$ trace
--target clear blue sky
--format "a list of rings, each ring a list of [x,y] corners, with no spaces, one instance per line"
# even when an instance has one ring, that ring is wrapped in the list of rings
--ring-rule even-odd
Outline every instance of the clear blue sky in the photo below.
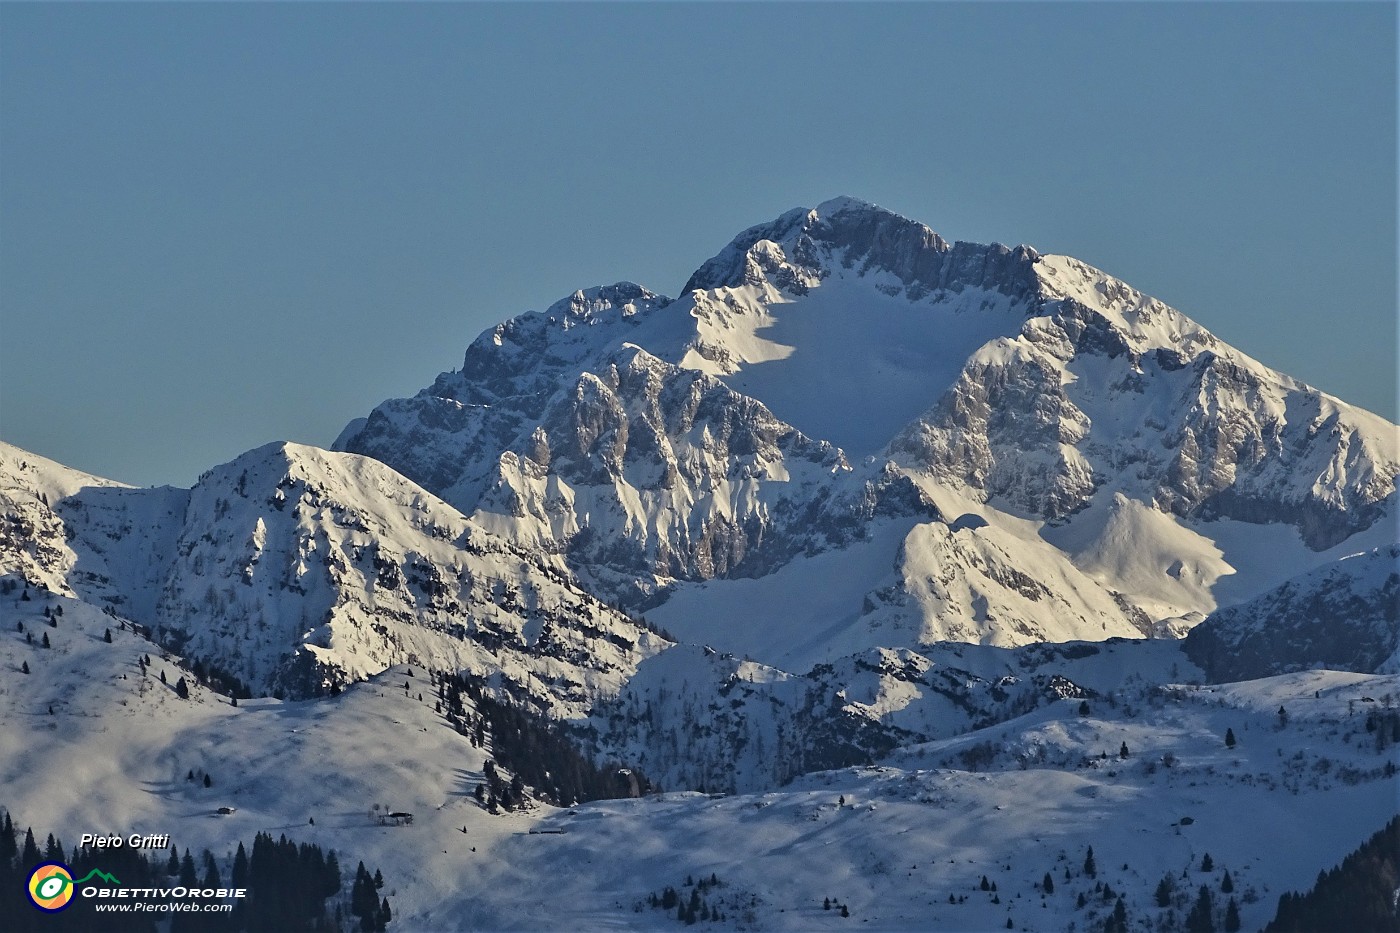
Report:
[[[949,239],[1021,243],[1080,257],[1169,302],[1260,360],[1396,420],[1396,9],[1393,4],[407,5],[2,4],[0,17],[0,438],[83,469],[138,484],[190,484],[203,469],[274,438],[328,445],[346,422],[458,365],[467,342],[489,324],[590,285],[628,279],[674,295],[691,271],[744,227],[840,193],[866,198],[926,223]]]

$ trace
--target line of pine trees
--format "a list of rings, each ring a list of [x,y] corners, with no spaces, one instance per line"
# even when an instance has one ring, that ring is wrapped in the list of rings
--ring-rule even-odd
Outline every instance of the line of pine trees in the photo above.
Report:
[[[1395,892],[1400,889],[1400,816],[1397,816],[1335,868],[1320,873],[1312,890],[1306,893],[1286,893],[1281,896],[1275,919],[1265,928],[1265,933],[1310,933],[1317,930],[1350,930],[1371,933],[1400,933],[1400,918],[1395,909]]]
[[[19,833],[8,812],[0,808],[0,926],[8,933],[154,933],[168,921],[169,933],[351,933],[380,933],[393,918],[387,897],[382,897],[383,877],[377,870],[372,877],[361,861],[348,905],[343,904],[341,870],[336,852],[259,832],[249,853],[239,841],[229,877],[223,877],[214,855],[206,849],[197,860],[187,847],[182,856],[173,845],[167,856],[124,847],[101,850],[83,848],[66,855],[62,842],[50,834],[43,846],[38,845],[32,828]],[[247,888],[248,897],[236,900],[232,913],[97,913],[88,898],[76,897],[67,909],[55,914],[42,913],[30,904],[26,891],[27,878],[33,867],[48,860],[66,863],[79,880],[95,867],[116,877],[125,888],[154,887]]]
[[[516,776],[509,785],[487,774],[490,787],[483,790],[503,806],[519,805],[523,798],[523,785],[534,787],[538,795],[561,807],[581,802],[625,797],[655,789],[648,779],[635,768],[625,769],[619,764],[597,765],[577,748],[561,728],[544,717],[525,708],[496,700],[465,674],[439,674],[437,678],[440,708],[461,733],[471,738],[478,747],[484,747],[488,733],[494,759]],[[478,715],[473,717],[465,708],[463,697],[472,700]]]

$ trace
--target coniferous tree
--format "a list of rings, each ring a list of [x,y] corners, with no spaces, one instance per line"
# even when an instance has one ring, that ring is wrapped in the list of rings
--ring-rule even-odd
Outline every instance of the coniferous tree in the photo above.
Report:
[[[1227,868],[1222,879],[1221,888],[1222,893],[1229,894],[1234,891],[1234,883]]]
[[[31,672],[26,661],[22,663],[21,670],[22,673],[27,675]]]
[[[326,898],[333,896],[341,887],[341,873],[338,858],[335,850],[330,850],[326,858],[323,873],[323,879],[322,890]]]
[[[13,822],[7,810],[0,821],[0,867],[8,866],[13,863],[15,857],[18,853],[18,846],[15,840]]]
[[[1090,878],[1095,878],[1097,873],[1092,846],[1089,845],[1083,867],[1083,874]]]
[[[1231,897],[1228,901],[1224,923],[1224,929],[1225,933],[1237,933],[1241,928],[1241,921],[1239,915],[1238,906],[1235,898]]]
[[[178,681],[175,688],[175,693],[181,698],[186,700],[189,696],[189,690],[185,678],[182,676]]]
[[[1214,906],[1209,890],[1206,886],[1202,885],[1199,890],[1198,897],[1186,919],[1186,933],[1215,933],[1213,916]]]
[[[1213,871],[1214,865],[1213,860],[1207,852],[1203,857],[1200,869],[1203,872],[1209,872]]]
[[[104,636],[103,641],[109,644],[113,642],[112,634],[109,627],[104,632]]]
[[[50,640],[47,632],[44,632],[42,639],[42,647],[46,649],[51,648]]]
[[[205,873],[201,883],[204,888],[217,888],[221,886],[219,872],[213,856],[209,850],[205,850],[204,855],[204,863]]]
[[[26,870],[38,864],[42,859],[31,828],[27,828],[24,842],[22,846],[19,866],[22,870]]]
[[[1172,897],[1173,887],[1170,872],[1161,879],[1155,891],[1155,899],[1156,903],[1159,908],[1165,908],[1170,906]]]
[[[1225,744],[1227,748],[1233,748],[1236,746],[1237,742],[1235,735],[1232,728],[1227,728],[1227,732],[1225,738]]]
[[[1400,885],[1400,816],[1397,816],[1336,867],[1320,873],[1313,888],[1305,894],[1286,893],[1281,896],[1275,917],[1265,929],[1265,933],[1310,933],[1317,930],[1395,931],[1400,928],[1394,909],[1394,892]]]
[[[246,888],[248,884],[249,863],[248,858],[243,842],[240,841],[236,852],[232,869],[231,884],[233,888]]]
[[[195,864],[190,850],[186,848],[184,856],[180,863],[179,872],[179,883],[187,887],[195,887],[198,883],[198,879]]]
[[[1046,872],[1042,881],[1042,888],[1045,894],[1052,894],[1054,890],[1054,882],[1049,872]]]
[[[1128,933],[1128,928],[1126,906],[1124,898],[1120,896],[1117,900],[1110,922],[1112,926],[1114,933]]]

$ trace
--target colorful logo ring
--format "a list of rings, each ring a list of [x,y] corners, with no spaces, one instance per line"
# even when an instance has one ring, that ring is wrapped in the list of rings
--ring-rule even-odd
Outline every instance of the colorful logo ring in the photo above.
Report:
[[[65,864],[58,862],[47,862],[36,866],[30,874],[27,889],[29,897],[37,909],[54,914],[69,906],[74,896],[74,884],[71,869]]]

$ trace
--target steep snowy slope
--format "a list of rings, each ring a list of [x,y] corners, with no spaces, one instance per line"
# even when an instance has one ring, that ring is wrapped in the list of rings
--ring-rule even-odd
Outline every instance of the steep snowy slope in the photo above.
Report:
[[[640,660],[668,643],[577,588],[557,559],[495,539],[439,499],[374,460],[289,444],[272,444],[206,472],[192,491],[116,488],[9,448],[2,463],[13,464],[5,491],[10,534],[0,555],[21,578],[111,609],[149,628],[165,643],[231,677],[253,692],[307,696],[341,688],[403,661],[472,672],[533,705],[578,716],[597,695],[615,693]]]
[[[746,230],[696,272],[675,301],[626,283],[580,292],[543,312],[522,315],[477,338],[459,369],[411,399],[388,401],[343,433],[336,446],[381,459],[513,540],[559,552],[587,585],[615,600],[736,601],[727,591],[755,592],[743,578],[770,576],[831,549],[869,572],[842,580],[856,595],[855,619],[845,594],[788,634],[789,642],[810,644],[815,629],[837,639],[801,655],[806,660],[882,645],[920,645],[946,638],[1007,644],[1184,630],[1216,607],[1251,596],[1348,551],[1392,541],[1399,454],[1394,426],[1273,371],[1235,350],[1183,315],[1077,260],[995,245],[950,244],[925,226],[852,198],[839,198]],[[894,513],[926,524],[891,552],[876,509],[831,508],[873,481],[909,504]],[[941,524],[964,512],[983,519],[990,530],[954,535]],[[803,532],[816,514],[841,534]],[[895,485],[901,472],[919,485],[921,497]],[[690,612],[669,612],[666,624],[684,628]],[[727,442],[733,436],[757,438],[751,450]],[[727,650],[749,650],[742,634]]]
[[[722,375],[728,384],[769,404],[776,414],[811,435],[832,440],[858,459],[878,452],[891,437],[952,383],[964,359],[989,339],[1015,330],[1033,305],[1032,249],[962,243],[951,246],[927,227],[851,198],[836,198],[812,210],[795,210],[770,224],[746,230],[694,274],[683,290],[695,321],[694,331],[679,349],[681,364]]]
[[[1009,511],[1057,520],[1085,507],[1099,488],[1113,489],[1177,517],[1205,520],[1226,517],[1256,523],[1296,524],[1309,546],[1322,551],[1381,520],[1393,498],[1400,465],[1395,426],[1270,369],[1225,344],[1180,313],[1075,260],[1051,255],[1036,263],[1041,296],[1036,312],[1017,335],[989,343],[970,358],[953,389],[891,445],[891,452],[913,467],[973,490]]]
[[[598,362],[601,354],[631,340],[638,325],[668,305],[671,300],[630,283],[582,290],[541,312],[521,315],[483,333],[468,347],[462,371],[441,374],[435,383],[412,399],[388,400],[366,417],[346,427],[333,447],[378,458],[469,514],[501,451],[532,430],[531,420],[539,418],[547,401],[567,382]]]
[[[169,551],[170,530],[179,526],[188,491],[168,489],[140,490],[77,471],[0,441],[0,574],[14,573],[54,592],[73,595],[73,584],[112,603],[125,603],[127,592],[140,591],[146,611],[162,580],[158,571]],[[84,543],[70,542],[77,534],[75,526],[85,528]]]
[[[1189,633],[1183,648],[1215,681],[1241,680],[1301,669],[1324,668],[1359,671],[1400,673],[1400,545],[1390,545],[1344,559],[1296,578],[1252,600],[1217,611]]]
[[[181,650],[205,658],[222,657],[230,672],[262,689],[279,688],[299,696],[362,679],[395,663],[409,662],[497,677],[535,703],[575,709],[601,692],[616,692],[638,660],[666,643],[577,589],[550,559],[505,544],[474,528],[454,509],[374,460],[288,444],[263,447],[208,473],[195,488],[173,566],[157,610],[157,631]]]

